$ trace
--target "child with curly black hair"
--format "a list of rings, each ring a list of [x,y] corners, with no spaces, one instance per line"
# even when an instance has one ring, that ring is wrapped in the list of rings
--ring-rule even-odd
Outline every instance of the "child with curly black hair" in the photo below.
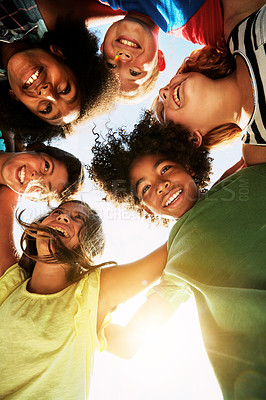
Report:
[[[247,398],[266,398],[265,378],[266,374],[265,347],[266,316],[265,231],[266,164],[259,164],[242,169],[216,185],[199,199],[199,191],[209,179],[210,161],[207,150],[198,145],[198,138],[168,124],[164,127],[154,123],[148,113],[128,138],[122,131],[118,140],[114,134],[109,134],[108,142],[94,148],[95,157],[90,170],[91,174],[111,198],[119,202],[126,202],[134,208],[140,205],[148,211],[178,218],[170,233],[167,246],[168,258],[160,283],[149,292],[147,300],[124,327],[112,323],[106,330],[106,338],[115,337],[115,342],[109,342],[107,350],[125,358],[132,357],[143,343],[154,336],[154,331],[162,327],[177,309],[190,298],[194,298],[197,308],[205,348],[222,392],[223,399],[229,400]]]
[[[97,143],[92,150],[94,155],[90,169],[90,175],[107,194],[107,199],[119,203],[127,203],[130,209],[136,210],[141,214],[148,214],[158,214],[162,216],[179,218],[194,205],[209,182],[209,176],[211,168],[211,159],[208,152],[203,146],[197,147],[195,143],[196,137],[191,136],[187,130],[171,123],[164,126],[153,119],[150,113],[146,112],[139,124],[135,125],[133,132],[129,136],[122,128],[118,131],[117,135],[111,131],[108,135],[106,141],[101,144]]]

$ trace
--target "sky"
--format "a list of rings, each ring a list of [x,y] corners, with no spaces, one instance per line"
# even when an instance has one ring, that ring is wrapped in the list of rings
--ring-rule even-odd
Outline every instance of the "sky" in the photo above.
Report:
[[[149,342],[132,360],[122,360],[106,352],[96,353],[94,370],[91,387],[90,400],[175,400],[222,400],[222,396],[203,346],[195,304],[192,299],[180,308],[162,331],[154,333]],[[115,207],[102,201],[103,194],[98,191],[90,181],[86,178],[86,184],[80,197],[99,212],[103,219],[104,228],[106,235],[106,248],[102,261],[114,260],[120,263],[126,263],[142,257],[163,244],[167,239],[170,228],[160,228],[138,218],[124,209]],[[106,131],[106,126],[113,127],[123,126],[129,132],[139,117],[141,110],[150,106],[159,88],[167,84],[183,60],[196,46],[188,42],[160,33],[159,41],[160,47],[164,52],[167,66],[165,71],[161,73],[154,91],[148,98],[136,105],[119,105],[111,115],[105,115],[78,129],[77,133],[66,140],[55,140],[54,145],[71,152],[81,159],[84,164],[89,164],[91,156],[90,149],[94,142],[93,128],[103,136]],[[241,145],[238,138],[234,143],[217,149],[210,154],[214,157],[212,183],[216,181],[226,169],[239,160],[241,156]],[[142,295],[120,306],[114,315],[114,322],[124,324],[146,297]],[[97,36],[101,37],[108,26],[97,27]],[[30,213],[33,218],[35,213],[40,212],[37,205],[31,206]]]

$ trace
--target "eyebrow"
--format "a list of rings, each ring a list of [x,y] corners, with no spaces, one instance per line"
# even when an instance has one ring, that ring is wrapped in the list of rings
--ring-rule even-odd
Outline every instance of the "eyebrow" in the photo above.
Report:
[[[52,165],[52,170],[50,174],[50,176],[53,174],[55,166],[54,167],[54,163],[51,158],[50,158],[49,162],[50,161]],[[49,191],[52,191],[51,184],[51,182],[49,182],[48,185]]]

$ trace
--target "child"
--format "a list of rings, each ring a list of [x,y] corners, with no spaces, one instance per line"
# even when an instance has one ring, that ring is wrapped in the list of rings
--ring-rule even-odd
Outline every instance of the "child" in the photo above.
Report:
[[[199,136],[199,143],[202,141],[206,147],[210,148],[243,132],[243,156],[247,165],[265,162],[266,157],[265,92],[265,40],[264,29],[266,18],[266,9],[265,2],[260,0],[248,4],[243,13],[232,21],[225,12],[225,36],[228,41],[230,52],[229,55],[225,47],[222,52],[212,48],[206,47],[193,52],[184,62],[177,73],[165,87],[160,89],[159,94],[152,107],[156,118],[163,123],[169,120],[182,125]]]
[[[117,90],[118,85],[110,75],[102,56],[98,54],[98,45],[96,36],[89,32],[85,25],[85,21],[91,26],[96,23],[105,23],[107,18],[108,22],[116,20],[123,12],[116,12],[94,0],[85,1],[78,1],[74,9],[72,1],[56,1],[50,2],[42,0],[13,1],[1,0],[0,5],[1,34],[0,39],[0,114],[1,124],[0,129],[5,129],[20,134],[22,138],[30,136],[35,138],[38,131],[38,141],[44,141],[56,136],[69,133],[74,121],[78,121],[100,114],[110,106]]]
[[[106,2],[114,9],[120,9],[128,12],[124,19],[113,24],[106,32],[102,47],[103,53],[107,61],[107,65],[119,73],[122,93],[119,98],[130,101],[151,91],[155,85],[159,72],[164,70],[165,64],[163,53],[158,48],[158,34],[159,28],[166,32],[183,37],[194,43],[215,45],[223,36],[223,23],[221,6],[218,0],[196,0],[191,3],[174,1],[170,3],[149,1],[131,3],[111,1]]]
[[[13,265],[16,261],[6,249],[10,247],[8,241],[11,232],[2,225],[0,233],[1,263],[0,268],[1,272],[0,285],[1,376],[0,397],[7,399],[37,398],[44,400],[64,399],[68,400],[88,398],[91,371],[93,365],[94,353],[97,348],[103,350],[105,345],[104,329],[108,323],[108,314],[120,303],[135,295],[159,277],[166,262],[165,251],[158,250],[151,255],[131,264],[120,266],[115,265],[108,268],[99,268],[111,263],[96,264],[96,260],[102,253],[104,245],[104,237],[100,218],[87,204],[77,201],[63,202],[46,216],[30,224],[24,223],[18,218],[25,230],[22,238],[23,254],[17,265]],[[0,188],[0,202],[3,195]],[[14,377],[14,367],[17,371]]]
[[[253,1],[226,0],[220,1],[214,0],[174,1],[168,2],[156,1],[131,2],[110,0],[102,2],[110,4],[113,9],[121,9],[129,12],[124,19],[113,24],[108,30],[105,36],[102,49],[109,67],[114,69],[119,73],[122,92],[119,99],[131,101],[152,90],[155,85],[159,72],[163,70],[165,65],[162,52],[158,50],[158,27],[164,31],[186,39],[194,43],[216,47],[223,42],[224,24],[229,25],[238,18],[242,18],[247,8],[254,6]],[[150,38],[151,48],[145,45],[145,37]],[[137,34],[137,30],[141,31],[141,35]]]
[[[108,350],[123,357],[131,357],[153,331],[167,321],[176,309],[193,295],[196,301],[205,347],[222,391],[225,400],[233,400],[247,398],[265,398],[266,392],[265,331],[266,327],[265,220],[266,176],[266,164],[261,164],[243,169],[216,185],[198,199],[200,183],[205,183],[210,169],[210,162],[207,151],[197,147],[197,136],[189,136],[188,132],[176,135],[172,123],[165,126],[153,121],[146,116],[128,138],[124,133],[119,139],[111,135],[103,146],[94,148],[95,158],[92,163],[91,173],[110,197],[120,203],[127,202],[131,208],[143,207],[147,212],[156,212],[167,217],[180,218],[171,231],[168,243],[168,261],[159,285],[152,290],[147,300],[125,328],[111,325],[105,333],[116,337],[116,343],[110,343]],[[200,158],[195,160],[196,150]]]

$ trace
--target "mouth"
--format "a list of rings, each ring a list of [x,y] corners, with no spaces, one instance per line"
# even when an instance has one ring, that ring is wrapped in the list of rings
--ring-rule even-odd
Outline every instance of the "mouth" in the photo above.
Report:
[[[138,42],[134,40],[134,42],[131,38],[130,40],[125,38],[119,38],[115,41],[121,45],[132,48],[136,48],[137,49],[141,48],[141,47]]]
[[[181,188],[180,190],[179,190],[172,195],[166,202],[164,206],[164,207],[168,207],[174,203],[179,197],[183,191]]]
[[[179,108],[180,106],[180,93],[179,95],[181,83],[176,87],[174,88],[173,93],[173,99],[175,103]]]
[[[18,179],[21,185],[23,185],[23,184],[25,180],[26,172],[26,168],[24,164],[19,170],[18,173]]]
[[[52,229],[58,232],[60,236],[65,237],[69,237],[69,235],[63,228],[59,227],[51,227]]]
[[[43,70],[43,67],[41,67],[35,71],[27,80],[23,85],[23,89],[27,89],[32,86],[33,83],[38,79],[40,75]]]

